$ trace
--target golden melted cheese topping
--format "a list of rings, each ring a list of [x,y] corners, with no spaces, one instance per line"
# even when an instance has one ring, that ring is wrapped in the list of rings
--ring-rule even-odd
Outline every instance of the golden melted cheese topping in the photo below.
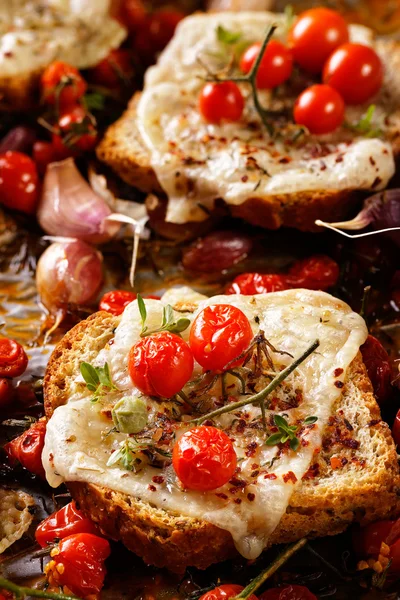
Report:
[[[320,347],[274,393],[274,411],[285,415],[290,423],[300,422],[310,415],[318,417],[317,424],[302,430],[299,451],[279,451],[278,447],[266,445],[266,433],[261,425],[261,412],[258,406],[246,406],[238,411],[222,414],[213,423],[228,433],[233,442],[240,467],[236,480],[210,492],[201,492],[183,489],[169,463],[161,469],[146,465],[138,474],[127,470],[120,465],[106,466],[110,455],[127,436],[120,433],[108,433],[112,426],[102,411],[102,403],[92,404],[80,376],[76,373],[75,390],[67,405],[57,408],[48,424],[43,459],[48,481],[54,487],[65,481],[78,481],[94,483],[128,494],[174,513],[207,521],[230,532],[240,553],[248,559],[255,559],[262,551],[286,510],[291,496],[309,467],[315,450],[320,446],[322,433],[335,403],[341,396],[341,385],[334,385],[346,378],[346,371],[368,335],[363,319],[342,302],[325,293],[305,290],[289,290],[281,292],[255,296],[219,296],[201,299],[197,294],[190,299],[199,305],[194,314],[187,315],[192,320],[206,305],[231,304],[242,310],[250,321],[254,334],[262,329],[273,346],[298,358],[315,339],[320,339]],[[95,361],[97,365],[109,364],[113,382],[123,391],[104,400],[105,404],[113,403],[124,395],[139,394],[130,380],[127,369],[129,349],[140,339],[141,321],[136,300],[125,309],[112,343],[102,350]],[[142,395],[148,406],[150,431],[156,430],[164,421],[164,430],[173,421],[176,430],[170,446],[189,426],[173,416],[171,401],[160,402]],[[146,300],[149,327],[155,327],[160,323],[165,300]],[[221,388],[218,382],[208,393],[210,403],[221,401]],[[281,368],[293,360],[287,356],[272,354],[277,367]],[[240,399],[241,391],[233,380],[228,383],[231,394]],[[168,294],[168,300],[179,298],[179,291]],[[267,412],[267,422],[271,423],[273,405]],[[267,384],[261,379],[257,383],[258,390]],[[201,371],[196,364],[193,379]],[[190,327],[182,335],[187,341]]]
[[[294,131],[282,131],[283,123],[275,122],[279,135],[271,139],[261,122],[253,103],[248,84],[239,84],[245,99],[245,109],[240,121],[232,123],[210,124],[203,120],[198,109],[198,96],[208,71],[218,72],[228,59],[227,51],[217,39],[216,30],[219,25],[241,36],[249,44],[263,39],[268,25],[278,23],[276,37],[284,42],[286,35],[285,17],[267,12],[259,13],[198,14],[187,18],[178,26],[175,36],[154,67],[147,71],[144,91],[139,102],[137,123],[144,142],[150,153],[152,166],[169,199],[166,221],[178,223],[204,220],[217,198],[223,198],[228,204],[239,205],[248,199],[279,194],[293,194],[308,191],[384,188],[394,172],[394,163],[391,145],[383,140],[357,137],[344,127],[333,134],[309,138],[293,143]],[[389,126],[387,119],[391,81],[386,81],[375,103],[376,125],[384,129]],[[373,44],[371,31],[361,26],[350,26],[351,41]],[[263,106],[269,107],[271,102],[289,103],[290,112],[295,96],[272,100],[270,92],[263,91],[259,93]],[[358,122],[368,106],[346,107],[346,120],[350,123]]]

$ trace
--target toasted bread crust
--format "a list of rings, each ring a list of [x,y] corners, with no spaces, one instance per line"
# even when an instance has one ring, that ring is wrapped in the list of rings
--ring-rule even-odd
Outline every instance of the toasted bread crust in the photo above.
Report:
[[[286,512],[270,540],[270,544],[294,541],[303,537],[316,537],[338,534],[354,521],[365,523],[400,513],[400,481],[396,450],[387,424],[381,421],[379,409],[360,353],[350,366],[341,398],[334,407],[333,414],[337,419],[343,419],[343,415],[352,420],[351,427],[358,427],[371,438],[368,458],[358,451],[339,447],[341,457],[346,458],[346,467],[337,471],[332,470],[330,458],[338,453],[338,445],[330,445],[329,438],[337,423],[327,428],[324,434],[322,451],[314,455],[314,464],[318,465],[318,477],[303,480],[293,495]],[[119,540],[148,563],[182,573],[188,565],[204,568],[213,563],[233,557],[237,554],[230,534],[212,524],[165,511],[133,497],[100,486],[78,482],[69,482],[68,487],[83,511],[93,519],[104,533],[113,539]],[[86,361],[92,359],[111,337],[120,319],[100,311],[74,327],[57,346],[51,357],[44,381],[46,415],[50,418],[55,409],[69,400],[69,381],[84,356]]]

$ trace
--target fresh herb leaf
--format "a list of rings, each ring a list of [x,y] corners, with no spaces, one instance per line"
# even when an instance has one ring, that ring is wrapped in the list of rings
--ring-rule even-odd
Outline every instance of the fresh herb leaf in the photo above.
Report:
[[[82,362],[80,365],[80,371],[84,379],[87,386],[90,391],[95,391],[100,383],[99,375],[95,367],[90,364],[86,362]]]
[[[93,92],[87,93],[82,98],[85,109],[89,112],[93,110],[103,110],[105,106],[105,96],[98,92]]]
[[[138,307],[142,323],[142,327],[141,336],[144,335],[144,334],[147,329],[146,325],[145,324],[147,317],[147,312],[144,300],[143,299],[140,294],[137,294],[137,299]]]
[[[137,297],[139,310],[142,322],[141,338],[155,333],[166,331],[173,333],[179,334],[190,326],[190,322],[189,318],[181,317],[175,322],[174,312],[172,306],[167,304],[163,309],[161,325],[157,328],[149,330],[145,323],[147,318],[147,313],[144,301],[138,293]]]
[[[88,389],[93,393],[92,401],[96,402],[104,396],[109,391],[119,391],[117,387],[112,383],[108,362],[102,367],[96,367],[86,362],[82,362],[80,365],[80,371]]]
[[[381,136],[382,132],[379,128],[374,126],[373,122],[373,118],[375,113],[376,107],[375,105],[370,105],[365,113],[361,117],[358,122],[350,124],[346,124],[346,127],[357,133],[359,133],[368,138]]]
[[[297,451],[299,447],[300,443],[300,440],[296,437],[295,437],[291,439],[290,443],[290,447],[293,451]]]
[[[278,444],[281,442],[282,434],[278,432],[273,434],[266,440],[266,444],[269,446],[273,446]]]
[[[136,472],[140,471],[145,464],[154,464],[159,466],[167,460],[170,460],[172,457],[171,453],[158,448],[151,443],[141,442],[135,439],[128,438],[121,443],[119,448],[112,453],[107,463],[107,466],[112,466],[119,463],[124,469]]]
[[[297,451],[300,445],[300,441],[296,434],[298,427],[297,425],[291,426],[282,415],[276,414],[274,417],[274,422],[280,431],[273,434],[266,440],[266,445],[271,446],[279,444],[283,444],[290,440],[290,447],[293,451]],[[309,416],[304,421],[305,426],[315,423],[319,418],[315,416]]]
[[[310,425],[316,423],[318,421],[318,417],[314,416],[309,416],[311,417],[307,417],[304,421],[305,426],[306,425]]]
[[[235,44],[242,38],[242,34],[239,32],[233,32],[226,29],[221,25],[218,25],[216,32],[217,40],[222,43],[227,45],[231,45]]]

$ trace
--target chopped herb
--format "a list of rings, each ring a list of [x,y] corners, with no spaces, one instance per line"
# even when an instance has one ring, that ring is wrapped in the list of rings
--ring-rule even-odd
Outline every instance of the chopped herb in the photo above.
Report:
[[[216,32],[217,40],[224,44],[231,45],[235,44],[242,38],[242,34],[239,32],[233,32],[226,29],[221,25],[218,25]]]
[[[145,303],[142,297],[138,293],[137,298],[139,311],[142,323],[141,337],[147,336],[158,332],[167,331],[173,333],[179,334],[185,330],[190,324],[190,320],[185,317],[181,317],[175,320],[174,312],[172,306],[170,305],[163,307],[162,321],[159,327],[151,330],[146,326],[147,314]]]
[[[359,133],[368,138],[381,136],[382,132],[378,127],[375,127],[372,121],[375,113],[376,105],[370,105],[365,113],[361,117],[358,122],[350,124],[346,124],[346,127],[357,133]]]
[[[290,440],[290,447],[293,451],[297,451],[301,442],[296,435],[298,429],[298,425],[291,426],[283,416],[276,414],[274,417],[274,422],[279,431],[273,434],[265,441],[268,446],[273,446],[281,443],[283,444]],[[304,419],[304,424],[309,425],[315,423],[319,417],[311,416]]]
[[[172,456],[170,453],[157,447],[150,443],[141,442],[135,439],[128,438],[121,443],[119,448],[112,453],[107,463],[108,467],[119,464],[125,469],[135,472],[139,472],[146,464],[158,465],[166,460],[170,460]]]
[[[92,401],[96,402],[102,398],[108,391],[119,391],[117,387],[112,382],[108,362],[102,367],[96,367],[86,362],[82,362],[80,365],[80,371],[88,389],[93,393]]]
[[[89,112],[93,110],[103,110],[105,105],[105,97],[102,93],[98,92],[90,92],[92,93],[87,93],[83,96],[82,100],[85,108]]]

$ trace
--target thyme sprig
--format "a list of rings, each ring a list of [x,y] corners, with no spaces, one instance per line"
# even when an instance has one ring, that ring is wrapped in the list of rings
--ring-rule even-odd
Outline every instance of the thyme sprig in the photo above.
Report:
[[[225,413],[231,412],[250,404],[259,404],[263,403],[267,396],[279,386],[303,361],[307,359],[310,354],[316,350],[320,343],[319,340],[315,340],[300,357],[296,359],[283,370],[277,374],[271,382],[261,391],[240,401],[234,402],[210,412],[198,418],[191,421],[190,422],[196,425],[202,425],[206,420],[212,419]]]
[[[0,577],[0,590],[3,589],[12,592],[17,599],[25,598],[29,597],[44,598],[54,600],[82,600],[78,597],[73,595],[67,595],[62,593],[50,592],[18,585],[14,583],[7,579]]]
[[[272,24],[267,30],[258,55],[250,71],[247,75],[222,77],[217,74],[208,73],[205,81],[215,81],[219,82],[228,81],[232,81],[238,83],[246,83],[250,85],[254,104],[256,110],[259,115],[262,122],[271,137],[274,135],[274,129],[271,122],[270,123],[269,118],[273,113],[261,105],[257,88],[257,74],[268,43],[272,37],[277,28],[277,24]]]
[[[382,134],[382,130],[378,127],[374,126],[373,119],[375,113],[376,107],[373,103],[368,108],[358,121],[354,123],[349,123],[345,124],[346,127],[354,132],[362,135],[367,138],[378,137]]]
[[[285,418],[284,416],[277,414],[274,417],[274,422],[279,431],[271,435],[266,441],[266,445],[273,446],[281,443],[283,444],[290,440],[290,447],[293,451],[297,451],[300,445],[300,441],[296,434],[298,430],[298,425],[291,426]],[[304,425],[310,425],[315,423],[319,418],[315,416],[309,416],[304,421]]]
[[[103,367],[95,367],[89,363],[83,361],[80,365],[80,371],[88,389],[93,392],[92,402],[97,402],[107,393],[111,391],[120,391],[112,382],[108,363],[105,363]]]
[[[172,458],[171,453],[157,447],[153,443],[135,439],[136,438],[126,438],[120,445],[111,455],[107,463],[108,467],[119,464],[125,469],[136,473],[140,471],[146,463],[156,465]]]
[[[166,331],[173,333],[179,334],[185,330],[190,324],[190,320],[185,317],[181,317],[177,320],[175,320],[174,313],[172,306],[168,304],[169,305],[163,307],[162,321],[160,326],[151,330],[146,326],[147,314],[147,310],[143,299],[139,293],[137,296],[138,307],[142,323],[142,329],[140,335],[142,337],[148,336],[155,333]]]

